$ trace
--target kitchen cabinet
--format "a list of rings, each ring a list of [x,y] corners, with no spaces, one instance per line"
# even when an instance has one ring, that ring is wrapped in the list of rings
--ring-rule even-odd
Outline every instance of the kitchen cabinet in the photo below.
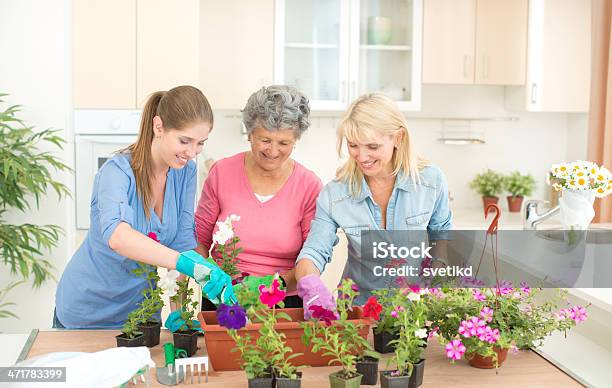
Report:
[[[298,0],[275,0],[275,51],[274,74],[275,82],[292,85],[304,92],[310,99],[312,108],[320,110],[342,110],[359,95],[374,91],[382,91],[397,101],[401,110],[419,110],[420,106],[422,0],[316,0],[307,2]]]
[[[136,75],[137,81],[136,88],[137,104],[139,108],[143,107],[149,95],[157,90],[166,90],[181,85],[199,86],[199,43],[200,39],[199,22],[199,0],[181,0],[177,1],[161,0],[139,0],[137,10],[137,58]]]
[[[256,1],[244,0],[202,0],[201,5],[200,28],[201,33],[200,60],[200,82],[201,88],[215,109],[242,109],[251,94],[263,86],[273,84],[274,52],[274,0],[260,0]]]
[[[523,85],[525,81],[525,68],[527,49],[528,0],[424,0],[423,45],[423,83],[501,85]]]
[[[509,109],[539,112],[589,112],[591,72],[591,0],[529,0],[529,24],[526,86],[522,87],[506,87],[506,104]]]
[[[73,5],[73,44],[74,104],[77,109],[109,108],[114,109],[132,109],[142,107],[150,93],[184,84],[199,85],[199,0],[182,0],[173,2],[165,0],[120,0],[100,1],[74,0]]]
[[[136,0],[112,0],[98,1],[74,0],[73,5],[73,97],[75,108],[134,108],[136,100]]]

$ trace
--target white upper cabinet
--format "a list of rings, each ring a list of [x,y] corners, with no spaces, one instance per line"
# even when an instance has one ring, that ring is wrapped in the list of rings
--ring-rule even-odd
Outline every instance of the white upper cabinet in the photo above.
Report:
[[[520,85],[525,84],[525,69],[527,45],[528,0],[424,0],[423,67],[423,83],[458,84]]]
[[[78,109],[112,108],[117,109],[133,109],[142,107],[149,94],[158,90],[165,90],[182,84],[199,85],[199,0],[109,0],[105,1],[73,0],[74,106]]]
[[[274,0],[202,0],[200,13],[200,81],[201,89],[208,98],[214,109],[242,109],[250,95],[261,87],[272,84],[274,63]]]
[[[143,107],[149,95],[155,91],[167,90],[180,85],[199,86],[199,0],[181,0],[177,1],[159,0],[139,0],[137,12],[137,103],[138,107]]]
[[[73,0],[73,76],[74,104],[76,108],[107,108],[111,109],[134,108],[136,103],[136,7],[136,0],[113,0],[99,1]]]
[[[395,99],[402,110],[420,110],[420,82],[422,11],[422,0],[275,0],[275,52],[274,75],[275,82],[295,86],[310,98],[312,108],[322,110],[344,110],[353,99],[366,92],[381,91]]]
[[[548,112],[585,112],[589,111],[591,72],[591,0],[529,0],[529,23],[527,73],[526,87],[506,88],[507,107],[513,109]]]

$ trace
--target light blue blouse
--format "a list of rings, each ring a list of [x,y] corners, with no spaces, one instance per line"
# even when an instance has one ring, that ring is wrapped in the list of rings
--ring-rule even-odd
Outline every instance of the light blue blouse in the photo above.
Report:
[[[162,221],[151,208],[150,219],[146,218],[143,205],[137,193],[134,173],[130,165],[131,154],[118,154],[106,162],[100,169],[95,177],[90,211],[90,228],[84,241],[68,263],[59,282],[56,294],[56,311],[59,321],[67,328],[117,328],[123,325],[129,312],[134,310],[143,297],[141,292],[146,286],[146,281],[130,272],[138,266],[136,262],[118,254],[109,247],[108,242],[119,222],[126,222],[134,229],[145,234],[155,232],[161,244],[180,252],[196,248],[194,212],[196,181],[196,168],[194,160],[181,169],[168,169],[162,216]]]
[[[382,220],[382,211],[373,199],[369,186],[363,178],[361,194],[356,197],[351,195],[348,184],[335,180],[328,183],[318,195],[316,213],[309,233],[297,260],[310,259],[321,273],[331,260],[333,247],[338,243],[337,229],[341,228],[347,237],[348,245],[348,257],[343,276],[352,278],[360,288],[360,294],[355,303],[364,304],[372,290],[383,287],[390,287],[394,278],[374,279],[370,276],[365,276],[373,263],[365,263],[361,256],[361,232],[365,230],[381,230]],[[426,232],[432,240],[448,239],[448,232],[452,227],[452,214],[449,204],[447,180],[441,170],[432,164],[420,170],[420,181],[413,182],[410,178],[405,179],[402,174],[398,175],[387,207],[386,218],[386,230],[409,230]]]

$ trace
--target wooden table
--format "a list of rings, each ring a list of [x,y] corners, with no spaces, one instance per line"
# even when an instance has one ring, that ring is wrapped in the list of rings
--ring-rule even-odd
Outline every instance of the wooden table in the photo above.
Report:
[[[522,351],[514,355],[510,353],[505,363],[498,371],[477,369],[469,366],[464,359],[451,365],[446,357],[442,346],[432,339],[427,349],[426,366],[422,388],[437,387],[467,388],[481,387],[581,387],[579,383],[537,354],[531,351]],[[115,336],[120,332],[109,330],[52,330],[40,332],[28,354],[29,357],[51,352],[72,351],[93,352],[116,346]],[[240,388],[248,386],[244,371],[215,372],[209,371],[209,382],[205,384],[203,376],[201,386],[212,388]],[[304,388],[329,386],[328,375],[340,367],[302,368],[303,375],[302,384]],[[151,349],[151,355],[157,366],[163,365],[164,359],[162,344],[172,340],[170,333],[162,329],[161,344]],[[206,355],[204,337],[199,337],[198,342],[199,350],[195,356]],[[152,373],[152,387],[165,387],[156,381],[154,370]],[[379,365],[385,370],[385,359],[391,355],[385,355]],[[183,383],[179,386],[190,386]]]

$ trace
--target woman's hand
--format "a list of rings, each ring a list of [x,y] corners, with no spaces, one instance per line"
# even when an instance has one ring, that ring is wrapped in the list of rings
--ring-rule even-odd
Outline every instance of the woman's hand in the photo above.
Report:
[[[319,275],[315,274],[312,274],[305,276],[298,280],[297,287],[298,295],[303,299],[304,317],[307,320],[311,318],[312,314],[310,307],[316,305],[320,306],[328,310],[336,312],[336,304],[334,298],[321,279]]]
[[[223,271],[213,262],[206,260],[199,254],[192,250],[180,254],[176,264],[176,270],[195,279],[202,288],[203,294],[214,303],[236,304],[237,300],[234,294],[231,277]],[[218,297],[219,301],[215,302]]]

